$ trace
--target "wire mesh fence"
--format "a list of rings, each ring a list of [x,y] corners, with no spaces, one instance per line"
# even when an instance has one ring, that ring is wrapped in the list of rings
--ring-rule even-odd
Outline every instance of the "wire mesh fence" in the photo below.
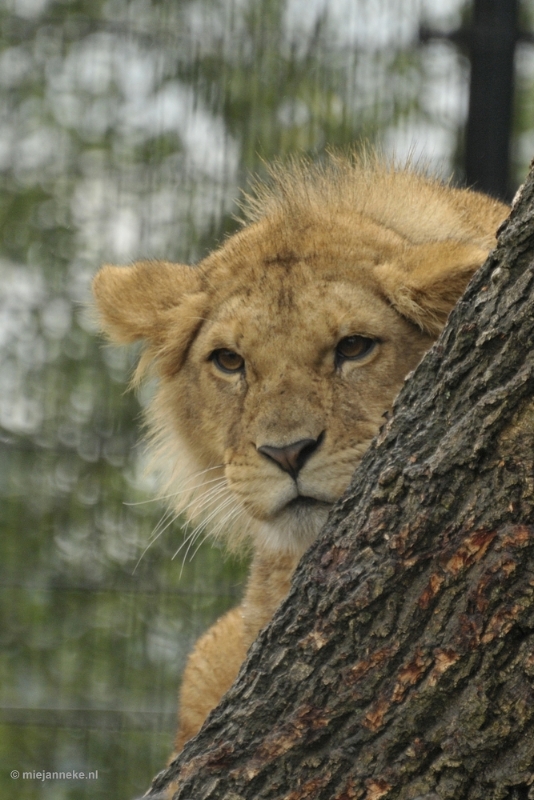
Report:
[[[144,788],[170,752],[178,684],[187,653],[196,636],[240,595],[245,566],[208,543],[189,549],[182,526],[155,500],[154,480],[144,472],[146,457],[139,440],[140,418],[150,387],[135,396],[124,391],[136,353],[102,346],[88,305],[90,279],[101,262],[126,263],[141,256],[194,262],[237,226],[235,201],[250,172],[262,172],[265,160],[303,151],[319,158],[326,146],[346,146],[365,140],[401,157],[424,157],[432,170],[462,179],[461,154],[467,107],[469,60],[448,40],[419,43],[421,24],[446,31],[462,25],[471,6],[461,0],[166,0],[3,0],[0,4],[0,230],[0,604],[2,649],[0,655],[0,792],[22,798],[129,797]],[[533,56],[527,43],[518,48],[512,168],[516,185],[534,149]],[[64,781],[10,778],[10,772],[98,770],[98,779]],[[523,2],[523,24],[528,27],[532,8]]]

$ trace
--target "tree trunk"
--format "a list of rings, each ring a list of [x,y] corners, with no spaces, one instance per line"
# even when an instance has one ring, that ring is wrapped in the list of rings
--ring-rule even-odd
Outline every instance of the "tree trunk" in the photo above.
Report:
[[[391,798],[534,798],[534,174],[532,170],[509,220],[502,227],[498,247],[474,278],[440,338],[402,390],[392,414],[358,468],[348,492],[336,506],[324,532],[298,566],[288,598],[254,644],[234,686],[177,760],[155,779],[148,797],[154,798],[173,780],[179,800],[263,800],[339,800]]]

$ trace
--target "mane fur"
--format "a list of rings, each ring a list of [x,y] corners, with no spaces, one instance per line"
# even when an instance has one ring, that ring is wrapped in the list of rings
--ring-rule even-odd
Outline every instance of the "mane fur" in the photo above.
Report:
[[[314,162],[305,157],[291,158],[286,162],[278,161],[266,166],[267,176],[265,180],[256,177],[239,205],[243,216],[240,220],[243,226],[270,217],[286,219],[289,227],[294,220],[334,219],[340,216],[352,216],[356,220],[361,215],[394,232],[411,244],[452,239],[459,241],[467,240],[485,247],[492,244],[486,228],[481,228],[473,217],[471,204],[487,205],[489,215],[495,216],[495,227],[502,216],[500,204],[482,194],[462,192],[451,187],[451,181],[444,182],[430,175],[424,162],[409,161],[402,165],[374,151],[369,150],[361,152],[352,151],[346,154],[328,152],[323,162]]]

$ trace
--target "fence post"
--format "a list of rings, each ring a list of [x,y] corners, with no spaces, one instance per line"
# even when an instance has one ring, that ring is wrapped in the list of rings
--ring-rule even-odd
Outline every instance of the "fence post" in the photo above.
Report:
[[[533,34],[520,32],[518,26],[519,0],[473,0],[472,24],[468,27],[448,32],[435,31],[423,25],[420,29],[420,42],[426,42],[436,39],[447,39],[459,47],[468,55],[471,65],[468,118],[465,137],[464,162],[465,181],[467,185],[502,199],[509,199],[511,194],[510,175],[510,146],[512,131],[514,98],[515,48],[519,41],[534,43]]]
[[[465,174],[467,184],[502,199],[507,198],[510,192],[509,179],[510,151],[514,87],[514,62],[515,48],[519,37],[518,26],[518,0],[474,0],[473,23],[469,38],[471,67],[469,106],[465,147]]]

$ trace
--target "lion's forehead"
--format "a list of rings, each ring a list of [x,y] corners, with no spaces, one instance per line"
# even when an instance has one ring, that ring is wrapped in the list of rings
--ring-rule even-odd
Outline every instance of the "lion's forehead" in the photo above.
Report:
[[[362,278],[361,271],[355,269],[353,275],[339,279],[333,278],[316,280],[303,269],[299,275],[285,273],[275,267],[259,282],[244,283],[238,280],[223,299],[218,298],[200,335],[207,350],[225,347],[238,350],[257,351],[274,348],[302,356],[308,349],[311,355],[319,355],[322,348],[330,348],[342,337],[357,334],[378,338],[400,326],[400,317],[381,296],[368,278]]]

